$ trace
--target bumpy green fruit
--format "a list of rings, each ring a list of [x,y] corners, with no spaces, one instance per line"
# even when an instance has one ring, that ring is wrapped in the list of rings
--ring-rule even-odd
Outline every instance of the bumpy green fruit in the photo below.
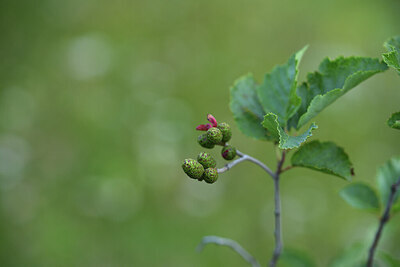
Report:
[[[194,179],[198,179],[202,178],[204,171],[204,167],[197,161],[193,159],[185,159],[182,164],[182,168],[184,171],[189,177]]]
[[[223,143],[227,142],[231,139],[232,135],[232,133],[230,125],[224,122],[220,123],[219,123],[217,127],[221,132],[223,136],[222,141]]]
[[[222,133],[218,128],[214,127],[213,127],[207,130],[207,140],[210,142],[214,144],[217,144],[221,142],[222,140]]]
[[[230,145],[223,147],[221,153],[222,157],[227,160],[233,160],[231,159],[235,158],[236,154],[236,148]]]
[[[204,171],[203,178],[207,183],[214,183],[218,178],[218,172],[216,168],[208,168]]]
[[[216,160],[209,154],[205,152],[202,152],[198,155],[197,160],[198,162],[203,165],[204,169],[211,168],[215,168],[216,166]]]
[[[214,144],[207,139],[207,133],[204,133],[198,136],[198,142],[202,147],[212,149],[210,148],[214,148],[215,144]]]

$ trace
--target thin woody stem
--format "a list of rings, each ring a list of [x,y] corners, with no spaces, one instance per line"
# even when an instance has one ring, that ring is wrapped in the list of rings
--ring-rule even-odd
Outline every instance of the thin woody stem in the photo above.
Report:
[[[283,245],[282,239],[281,218],[281,207],[280,192],[279,183],[280,175],[282,171],[282,167],[285,160],[286,152],[287,151],[283,150],[282,153],[281,159],[279,160],[277,165],[277,169],[273,177],[274,183],[274,189],[275,211],[275,230],[274,234],[275,238],[275,248],[273,253],[272,258],[270,261],[270,267],[275,267],[280,256],[282,251]]]
[[[223,173],[229,170],[236,165],[244,161],[249,161],[259,166],[264,170],[272,177],[274,177],[275,174],[274,173],[269,167],[257,159],[241,152],[238,149],[236,152],[239,157],[239,158],[227,164],[222,168],[218,169],[218,173]]]
[[[381,218],[380,221],[378,229],[376,233],[372,244],[369,250],[368,260],[367,263],[367,267],[372,267],[373,265],[373,261],[375,252],[382,233],[384,227],[387,222],[389,221],[390,217],[390,211],[395,199],[395,196],[400,186],[400,176],[399,178],[391,187],[391,191],[384,213]]]

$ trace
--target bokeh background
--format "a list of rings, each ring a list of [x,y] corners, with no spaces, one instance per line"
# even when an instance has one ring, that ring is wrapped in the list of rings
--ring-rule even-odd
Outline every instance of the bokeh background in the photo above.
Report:
[[[272,144],[247,139],[237,128],[229,109],[229,88],[238,77],[252,71],[259,82],[274,65],[284,63],[292,53],[306,45],[310,46],[301,64],[300,77],[315,69],[325,56],[354,55],[377,57],[384,51],[382,44],[389,37],[400,33],[400,2],[395,0],[318,1],[276,0],[216,0],[84,1],[72,0],[15,1],[0,1],[0,261],[2,266],[246,266],[241,258],[226,248],[209,246],[200,254],[194,250],[203,235],[219,235],[237,240],[265,265],[273,249],[273,213],[272,182],[259,167],[244,163],[220,177],[219,181],[211,186],[188,179],[179,166],[184,158],[194,157],[202,150],[197,144],[195,126],[205,122],[207,112],[233,125],[233,143],[242,151],[257,157],[274,167],[276,163]],[[377,224],[377,216],[350,208],[337,193],[348,183],[338,178],[304,169],[295,169],[284,175],[282,181],[284,246],[306,251],[320,266],[325,266],[344,249],[356,241],[369,240]],[[384,125],[391,112],[399,110],[400,78],[391,70],[367,80],[314,119],[319,126],[311,139],[332,140],[345,148],[355,166],[355,180],[375,184],[376,167],[400,152],[399,133]],[[400,257],[400,217],[396,216],[387,228],[380,247]]]

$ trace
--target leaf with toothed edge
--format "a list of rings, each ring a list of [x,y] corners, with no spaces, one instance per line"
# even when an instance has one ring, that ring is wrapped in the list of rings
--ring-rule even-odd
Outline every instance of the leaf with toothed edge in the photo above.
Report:
[[[262,124],[270,133],[273,139],[279,142],[279,148],[284,149],[290,149],[298,147],[307,140],[308,137],[312,136],[312,130],[318,128],[314,123],[310,126],[308,130],[302,134],[298,136],[289,136],[282,128],[278,121],[278,116],[273,113],[269,113],[264,116],[264,120]]]
[[[332,142],[321,142],[316,140],[307,143],[299,148],[293,155],[291,159],[292,166],[304,167],[323,172],[329,174],[334,175],[347,180],[351,180],[352,170],[352,165],[347,154],[345,153],[343,149]]]
[[[230,108],[232,112],[239,129],[246,135],[253,138],[261,140],[271,140],[271,137],[267,130],[261,125],[263,118],[265,114],[263,109],[258,98],[256,91],[256,83],[251,73],[238,79],[230,89]]]
[[[377,59],[362,57],[339,57],[334,60],[326,59],[322,61],[319,67],[319,71],[307,75],[307,84],[299,87],[297,91],[303,102],[294,117],[299,117],[298,122],[291,121],[291,125],[299,129],[311,119],[320,113],[324,109],[340,97],[363,81],[374,75],[387,69],[387,65]]]
[[[397,113],[393,113],[389,119],[388,118],[387,125],[390,127],[394,129],[399,129],[400,131],[400,112],[395,112]]]
[[[257,87],[257,93],[265,113],[271,112],[277,115],[280,125],[285,127],[288,120],[295,114],[301,103],[300,97],[296,94],[298,70],[298,65],[302,57],[308,46],[306,46],[299,51],[291,56],[287,62],[283,65],[276,66],[271,72],[265,75],[263,83]]]
[[[386,64],[391,67],[395,69],[400,76],[400,36],[394,36],[384,43],[384,45],[388,51],[387,53],[382,54],[383,59]]]

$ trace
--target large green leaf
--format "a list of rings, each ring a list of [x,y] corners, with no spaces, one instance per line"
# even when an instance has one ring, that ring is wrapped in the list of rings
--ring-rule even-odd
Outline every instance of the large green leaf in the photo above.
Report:
[[[303,92],[301,97],[303,102],[306,102],[307,110],[302,109],[298,111],[299,120],[296,127],[298,129],[319,113],[325,108],[358,84],[372,76],[387,69],[387,65],[377,59],[358,57],[340,57],[332,61],[328,58],[322,61],[319,67],[319,72],[310,73],[307,78],[308,88],[302,88]]]
[[[383,59],[387,65],[395,69],[398,73],[400,76],[400,36],[396,36],[389,39],[389,40],[384,43],[384,45],[388,51],[389,52],[382,55]]]
[[[296,95],[298,69],[298,65],[307,47],[307,46],[302,49],[290,57],[286,64],[277,66],[269,73],[265,75],[263,83],[257,87],[257,92],[261,103],[266,113],[272,112],[278,116],[279,123],[284,127],[291,116],[295,114],[301,103],[301,99]]]
[[[312,130],[318,128],[313,122],[309,129],[302,134],[297,136],[290,136],[285,132],[281,126],[278,121],[278,115],[271,113],[269,113],[264,116],[264,120],[262,124],[268,131],[271,135],[274,140],[279,141],[279,148],[284,149],[290,149],[298,147],[307,140],[308,137],[312,136]]]
[[[309,168],[329,174],[335,175],[339,177],[343,178],[347,180],[351,180],[352,166],[351,162],[349,160],[348,156],[343,149],[332,142],[311,141],[300,147],[293,155],[291,159],[292,166],[297,166]]]
[[[389,118],[387,122],[388,126],[395,129],[399,129],[400,131],[400,112],[395,112],[397,113],[393,113],[390,118]]]
[[[313,267],[317,265],[315,263],[308,255],[301,251],[291,249],[287,249],[285,248],[278,262],[278,267]]]
[[[400,156],[392,158],[379,168],[377,172],[377,178],[378,186],[381,197],[382,202],[386,207],[391,191],[391,186],[397,182],[400,177]],[[400,207],[400,203],[398,203],[400,192],[399,194],[399,190],[396,194],[394,203],[393,210],[398,210]]]
[[[349,185],[342,189],[339,193],[342,198],[349,204],[353,207],[364,210],[379,211],[380,207],[380,203],[377,195],[375,191],[369,185],[361,183],[355,183],[350,185]]]
[[[231,95],[230,104],[230,108],[233,113],[234,118],[237,124],[239,129],[246,135],[250,137],[262,140],[269,140],[271,139],[270,135],[265,128],[261,125],[263,118],[265,114],[263,109],[258,99],[256,91],[257,86],[255,81],[252,75],[249,74],[240,78],[235,82],[230,91]]]

